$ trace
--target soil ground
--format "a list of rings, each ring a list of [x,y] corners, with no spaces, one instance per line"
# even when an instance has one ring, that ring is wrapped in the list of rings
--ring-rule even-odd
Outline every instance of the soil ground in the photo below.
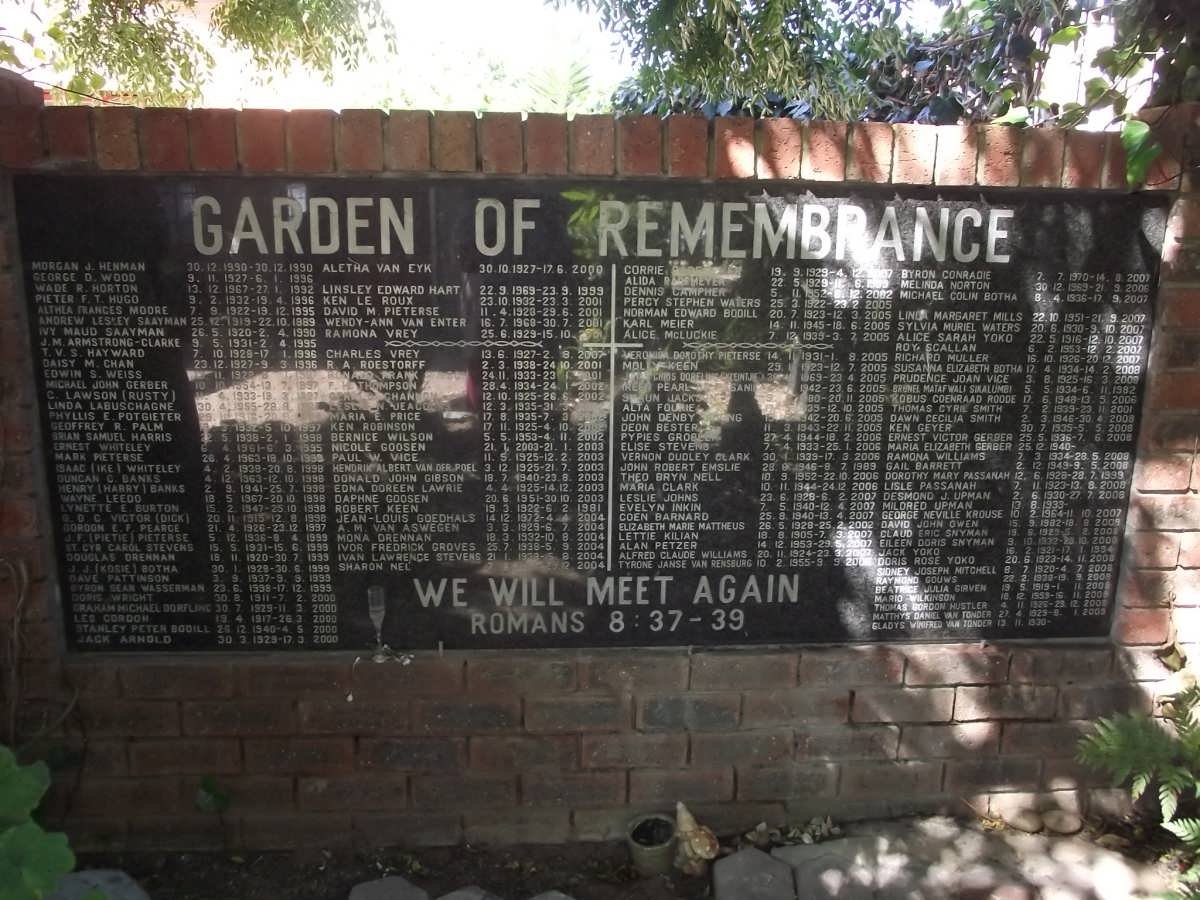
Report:
[[[542,892],[557,889],[577,900],[697,900],[712,897],[711,879],[681,876],[641,879],[632,869],[624,842],[502,847],[457,847],[415,850],[313,850],[257,853],[179,852],[80,855],[80,868],[121,868],[135,878],[154,900],[346,900],[354,884],[396,874],[407,878],[434,898],[458,888],[476,884],[507,900],[526,900]],[[1153,870],[1165,874],[1171,863],[1178,863],[1179,855],[1164,829],[1133,823],[1092,823],[1078,839],[1055,838],[1039,852],[1050,861],[1072,842],[1077,853],[1095,844],[1107,845],[1126,861],[1119,868],[1133,872]],[[960,831],[982,831],[989,840],[980,859],[961,859],[961,867],[998,862],[1013,851],[1004,847],[1011,839],[1035,841],[1034,837],[1007,830],[982,829],[979,822],[958,822]],[[919,819],[849,825],[850,833],[880,834],[897,827],[924,828],[937,822]],[[1113,894],[1082,889],[1061,896],[1109,897]]]
[[[323,851],[250,853],[240,856],[217,853],[156,853],[81,855],[80,868],[117,868],[125,870],[143,886],[153,900],[345,900],[354,884],[392,874],[404,876],[436,898],[445,892],[475,884],[509,900],[521,900],[555,888],[578,900],[669,900],[708,897],[711,893],[710,879],[686,877],[639,879],[628,864],[628,851],[623,843],[493,848],[458,847],[405,851]]]

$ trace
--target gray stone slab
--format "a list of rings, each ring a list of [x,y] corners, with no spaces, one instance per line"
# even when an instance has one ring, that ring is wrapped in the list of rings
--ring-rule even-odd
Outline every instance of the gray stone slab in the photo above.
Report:
[[[118,870],[82,870],[67,875],[62,879],[56,889],[47,896],[46,900],[80,900],[92,891],[102,891],[107,900],[150,900],[149,895],[127,874]]]
[[[714,890],[715,900],[796,900],[796,891],[792,869],[788,864],[757,849],[749,848],[718,860],[713,869]]]
[[[449,893],[442,895],[438,900],[502,900],[504,899],[482,888],[473,885],[468,887],[457,889]]]
[[[349,900],[429,900],[429,894],[424,890],[419,888],[400,876],[391,876],[380,879],[361,883],[353,887],[349,896]]]
[[[533,897],[529,900],[573,900],[573,898],[557,890],[551,890],[553,891],[543,892]]]
[[[773,855],[793,868],[797,891],[800,897],[823,898],[837,898],[841,900],[868,900],[877,896],[903,896],[913,888],[914,875],[910,865],[911,857],[901,841],[887,835],[853,837],[809,845],[797,845],[775,849]]]

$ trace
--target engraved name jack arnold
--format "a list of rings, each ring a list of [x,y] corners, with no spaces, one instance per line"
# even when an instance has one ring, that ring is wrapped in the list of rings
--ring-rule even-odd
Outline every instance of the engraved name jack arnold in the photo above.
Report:
[[[1103,636],[1107,631],[1129,485],[1163,215],[1158,198],[830,188],[813,195],[785,185],[574,181],[143,178],[21,176],[17,188],[68,639],[76,649],[276,649],[733,644],[757,642]]]

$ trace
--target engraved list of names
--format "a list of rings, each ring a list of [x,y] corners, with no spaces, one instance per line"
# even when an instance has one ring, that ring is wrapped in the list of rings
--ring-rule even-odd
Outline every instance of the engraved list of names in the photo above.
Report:
[[[30,175],[16,179],[19,222],[68,642],[76,650],[249,650],[720,644],[1105,636],[1109,624],[1133,461],[1164,211],[1157,197],[822,187],[816,194],[782,183],[226,178]]]

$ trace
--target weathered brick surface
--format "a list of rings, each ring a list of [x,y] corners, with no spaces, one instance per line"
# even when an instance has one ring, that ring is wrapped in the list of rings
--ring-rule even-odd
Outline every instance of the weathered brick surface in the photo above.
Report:
[[[980,144],[977,165],[976,180],[980,185],[993,186],[1014,186],[1020,183],[1021,175],[1022,131],[1019,127],[997,125],[980,127],[979,132]]]
[[[967,125],[936,126],[937,146],[934,169],[934,182],[940,185],[970,185],[975,183],[979,132],[975,126]]]
[[[1023,151],[1021,169],[1021,184],[1026,186],[1047,187],[1058,187],[1063,181],[1067,136],[1072,133],[1056,129],[1035,128],[1024,131]],[[1073,180],[1082,178],[1084,173],[1079,165],[1082,160],[1076,158],[1072,160],[1076,167],[1070,174]]]
[[[955,646],[950,648],[940,647],[912,649],[908,651],[904,682],[909,685],[987,684],[1004,682],[1007,678],[1009,657],[1006,652],[993,648],[980,646],[974,647]]]
[[[902,124],[894,126],[894,142],[892,180],[896,183],[927,184],[933,182],[937,142],[937,131],[933,126]]]
[[[293,703],[269,699],[240,698],[209,701],[184,701],[181,705],[183,732],[189,735],[285,735],[297,732],[297,724]]]
[[[942,762],[926,761],[902,761],[898,762],[860,762],[848,763],[841,768],[840,797],[855,799],[931,795],[940,792],[943,766]]]
[[[671,116],[666,120],[667,134],[667,152],[668,174],[678,177],[705,177],[708,173],[709,137],[707,120],[698,116]]]
[[[188,774],[221,775],[239,772],[241,768],[241,752],[239,742],[232,738],[210,739],[173,739],[133,741],[128,749],[130,769],[133,775]]]
[[[853,123],[850,138],[850,155],[848,160],[847,181],[888,182],[892,172],[894,133],[892,126],[884,123],[872,122]]]
[[[544,844],[563,843],[571,838],[570,811],[555,809],[529,809],[517,811],[467,813],[464,817],[463,834],[468,843],[484,845],[503,845],[527,843],[540,843]]]
[[[779,766],[739,768],[737,783],[738,801],[776,801],[800,798],[831,797],[837,792],[838,767],[832,764],[816,763],[797,763]]]
[[[522,172],[524,163],[522,122],[519,113],[485,113],[479,125],[482,169],[485,173],[514,174]]]
[[[289,171],[319,173],[332,171],[334,167],[334,114],[324,110],[295,110],[288,115],[285,130]]]
[[[518,730],[521,723],[521,709],[519,701],[512,699],[499,699],[492,701],[448,700],[421,700],[414,704],[414,730],[432,734],[466,734]]]
[[[243,744],[245,771],[249,773],[272,774],[317,775],[350,771],[354,766],[354,740],[350,737],[291,737],[287,738],[247,738]]]
[[[729,767],[716,767],[698,768],[694,767],[680,770],[641,768],[631,771],[629,782],[629,800],[633,805],[671,803],[678,800],[690,804],[704,802],[719,802],[733,799],[734,791],[733,769]]]
[[[988,721],[966,724],[944,725],[912,725],[904,727],[899,748],[899,758],[971,757],[993,755],[999,751],[1001,728],[1000,723]]]
[[[749,657],[736,652],[698,654],[692,658],[691,689],[699,690],[790,688],[796,684],[797,657],[795,653],[759,653]]]
[[[880,646],[863,647],[823,648],[806,649],[801,653],[798,674],[801,686],[840,685],[852,687],[900,682],[903,678],[905,666],[905,656],[896,649]]]
[[[1012,719],[1048,719],[1053,717],[1057,695],[1057,688],[1022,685],[1004,685],[981,687],[960,687],[956,689],[955,706],[955,719],[960,722],[983,720]]]
[[[467,661],[467,685],[469,690],[476,694],[488,692],[533,693],[571,691],[577,687],[576,666],[573,659],[541,659],[537,657],[518,657],[505,659],[485,658]]]
[[[695,765],[718,766],[726,765],[749,766],[769,765],[791,760],[795,752],[795,736],[791,730],[782,729],[759,731],[747,731],[736,733],[696,733],[691,740],[691,762]]]
[[[57,162],[85,162],[93,159],[93,146],[91,128],[91,109],[86,107],[49,107],[42,114],[47,159]],[[172,111],[177,115],[182,115],[181,111]],[[147,157],[148,167],[151,160]],[[154,111],[148,110],[143,115]]]
[[[484,736],[472,737],[469,742],[470,768],[486,770],[516,770],[536,768],[545,768],[553,770],[573,769],[577,767],[580,755],[578,738],[573,735],[540,735],[536,736]],[[589,738],[585,736],[582,740],[586,749]]]
[[[1106,148],[1106,137],[1103,133],[1072,131],[1065,136],[1064,145],[1063,172],[1061,184],[1063,188],[1095,189],[1100,187],[1104,165]]]
[[[395,737],[391,738],[363,738],[359,740],[357,764],[362,769],[393,771],[454,771],[467,767],[467,740],[462,738]]]
[[[534,806],[551,806],[571,808],[586,808],[603,807],[623,803],[627,793],[626,776],[624,772],[607,771],[599,772],[572,773],[540,772],[523,776],[521,780],[521,795],[523,804]]]
[[[920,723],[947,722],[951,720],[954,708],[954,689],[945,687],[928,688],[875,688],[855,691],[851,719],[855,723],[871,722]]]
[[[649,734],[629,733],[622,734],[584,735],[581,739],[582,765],[586,768],[621,768],[643,766],[669,768],[683,765],[687,760],[689,740],[686,734],[679,733],[663,734]]]
[[[410,731],[410,704],[405,701],[388,702],[365,700],[350,701],[342,697],[302,699],[297,704],[299,731],[308,734],[335,734],[348,733],[360,735],[393,735]]]
[[[738,727],[742,698],[736,693],[697,693],[691,694],[650,696],[643,699],[639,711],[639,726],[648,730],[688,730],[692,731],[725,730]]]
[[[92,119],[96,162],[100,169],[115,170],[132,170],[140,167],[140,155],[138,143],[138,110],[128,107],[99,107],[93,111]]]
[[[613,654],[586,660],[582,663],[582,688],[592,690],[608,690],[624,693],[651,688],[655,690],[683,690],[687,688],[689,677],[689,659],[686,654],[657,655],[651,650],[636,655],[628,653]]]
[[[760,144],[756,166],[758,177],[765,178],[793,179],[799,177],[804,149],[804,137],[802,123],[789,118],[769,118],[761,121],[759,139]]]
[[[749,178],[755,175],[755,124],[753,119],[734,117],[722,117],[714,120],[714,173],[717,178]]]
[[[340,171],[353,172],[375,172],[383,169],[383,115],[381,111],[369,109],[348,109],[341,112],[336,121],[336,148],[337,166]]]
[[[231,696],[234,689],[233,667],[226,663],[176,663],[127,664],[111,671],[114,681],[119,674],[120,689],[127,698],[157,699],[183,698],[194,699],[208,699]],[[86,677],[90,683],[99,673],[89,673]]]
[[[411,780],[413,807],[438,810],[470,808],[511,807],[516,804],[516,779],[514,775],[500,774],[458,774],[454,775],[416,775]]]
[[[565,116],[540,113],[530,113],[525,122],[525,158],[526,172],[531,175],[565,174],[568,167],[568,124]]]
[[[616,144],[614,120],[611,116],[599,115],[577,115],[571,120],[570,127],[571,151],[571,171],[579,174],[592,175],[610,175],[614,173]]]
[[[632,705],[628,698],[605,695],[580,695],[529,699],[525,706],[525,728],[531,732],[571,732],[576,733],[620,730],[630,727],[632,719]]]
[[[234,171],[237,166],[237,154],[235,130],[235,114],[234,110],[199,109],[189,112],[188,122],[192,167],[198,171]]]
[[[433,118],[433,164],[435,169],[442,171],[476,171],[476,117],[474,113],[456,111],[452,112],[438,111]]]
[[[748,727],[756,727],[797,722],[815,722],[830,723],[846,721],[851,697],[847,690],[834,687],[826,688],[814,688],[808,689],[765,691],[752,691],[745,694],[744,719]]]
[[[385,165],[388,170],[407,171],[427,171],[431,165],[431,133],[430,116],[427,112],[407,111],[392,111],[388,116],[385,129],[385,148],[384,153]]]
[[[846,146],[848,127],[846,123],[820,121],[808,123],[805,127],[806,147],[801,166],[801,175],[805,180],[824,181],[842,181],[846,174]]]
[[[403,776],[387,776],[372,773],[364,775],[360,774],[300,777],[297,781],[296,800],[301,810],[327,811],[361,810],[370,811],[388,811],[404,809],[408,804],[408,779]]]
[[[256,109],[239,111],[237,118],[237,137],[239,156],[242,168],[247,172],[276,172],[285,170],[287,166],[285,131],[287,113],[281,110]]]
[[[658,175],[662,170],[662,121],[656,117],[648,116],[623,117],[618,120],[619,174],[628,175]]]
[[[146,109],[141,111],[139,123],[141,158],[146,169],[154,171],[187,172],[190,168],[187,117],[182,109]]]
[[[19,169],[31,166],[42,158],[43,150],[41,116],[40,110],[32,107],[19,106],[4,108],[0,121],[0,165]]]
[[[855,759],[895,758],[897,747],[901,731],[899,727],[892,725],[851,725],[823,726],[798,723],[795,734],[797,760],[827,760],[834,761]]]
[[[971,793],[999,791],[1037,790],[1040,785],[1042,760],[1025,758],[991,758],[987,759],[955,759],[946,763],[944,789],[949,792]]]

